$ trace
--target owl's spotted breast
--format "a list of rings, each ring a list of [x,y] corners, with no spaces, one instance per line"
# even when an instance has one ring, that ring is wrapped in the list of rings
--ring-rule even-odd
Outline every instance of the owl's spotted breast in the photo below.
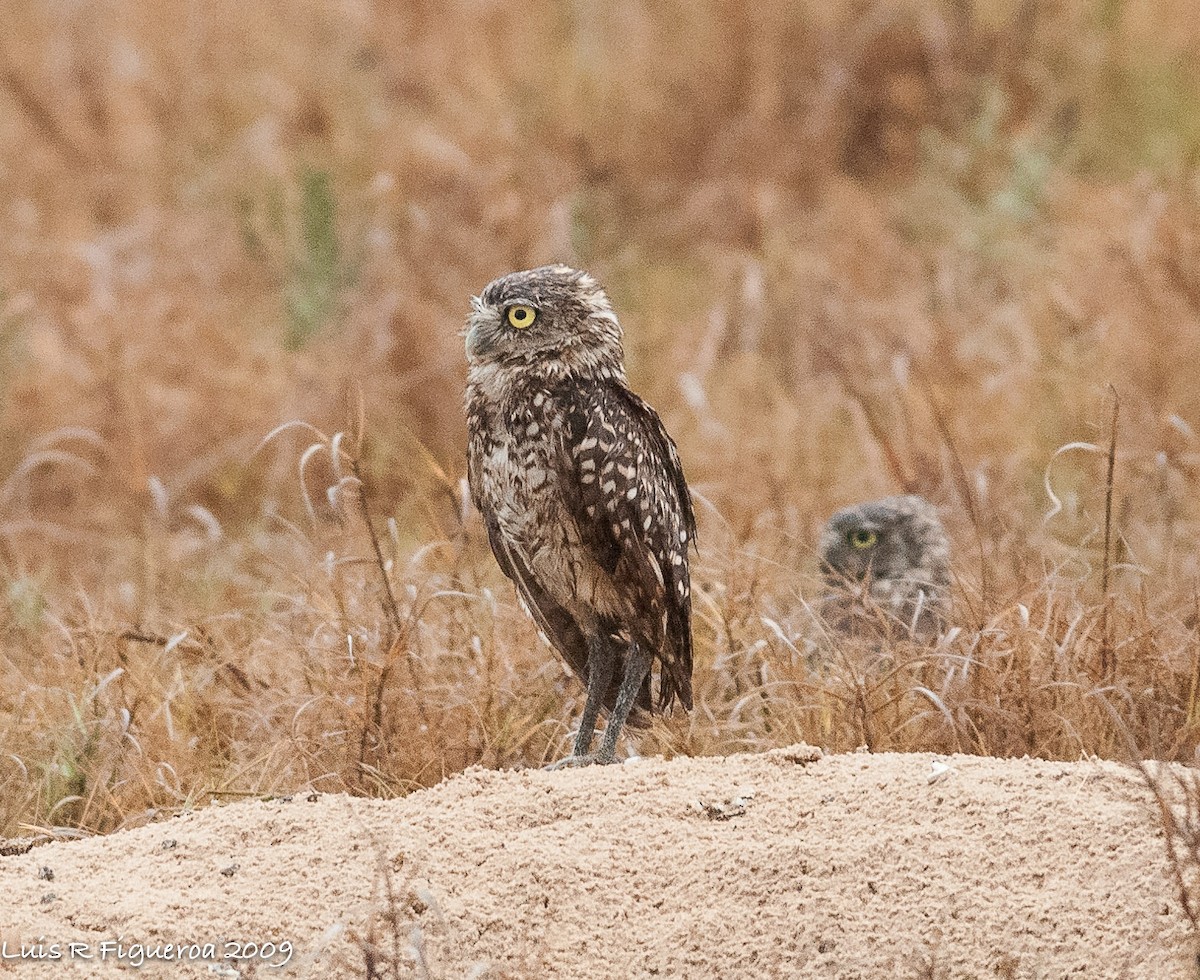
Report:
[[[490,503],[492,515],[506,535],[517,542],[527,539],[534,543],[549,514],[544,512],[556,505],[561,494],[553,467],[552,451],[555,442],[560,436],[563,419],[554,412],[546,391],[536,389],[516,392],[508,405],[472,404],[470,411],[470,478],[477,500]]]

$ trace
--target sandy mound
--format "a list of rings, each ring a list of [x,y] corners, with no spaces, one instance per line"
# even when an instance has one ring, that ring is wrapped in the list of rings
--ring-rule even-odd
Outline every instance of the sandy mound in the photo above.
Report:
[[[0,929],[10,957],[36,941],[56,961],[10,960],[1,968],[23,976],[119,976],[115,953],[101,942],[215,944],[218,958],[226,941],[295,944],[290,963],[281,971],[240,965],[240,976],[361,977],[366,967],[355,937],[366,936],[373,911],[385,912],[390,881],[405,975],[416,975],[412,943],[423,945],[434,977],[1059,977],[1187,977],[1188,934],[1167,876],[1161,840],[1137,778],[1113,763],[1070,764],[955,757],[935,781],[933,755],[856,755],[824,757],[802,748],[758,756],[637,761],[621,766],[555,773],[473,771],[392,803],[329,795],[219,806],[106,838],[50,844],[0,860]],[[144,964],[141,976],[214,976],[209,962]],[[391,926],[383,916],[384,956],[392,955]],[[70,959],[71,941],[94,957]],[[217,975],[239,976],[227,960]]]

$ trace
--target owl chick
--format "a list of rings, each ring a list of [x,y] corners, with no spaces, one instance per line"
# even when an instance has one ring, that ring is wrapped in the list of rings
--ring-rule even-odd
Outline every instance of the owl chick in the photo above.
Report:
[[[821,568],[831,593],[825,599],[821,611],[827,623],[844,632],[931,639],[943,630],[949,610],[949,541],[935,508],[922,497],[910,495],[886,498],[837,511],[829,520],[820,539]]]
[[[676,699],[691,709],[692,641],[688,549],[695,539],[695,521],[689,492],[675,446],[655,411],[626,386],[621,327],[604,290],[591,275],[561,265],[509,274],[490,283],[475,300],[466,325],[468,450],[468,477],[473,501],[483,516],[494,556],[543,634],[586,685],[586,701],[569,765],[612,762],[623,724],[643,724],[652,709],[651,667],[659,665],[657,708],[666,711]],[[590,754],[599,709],[603,706],[610,715],[599,752]]]

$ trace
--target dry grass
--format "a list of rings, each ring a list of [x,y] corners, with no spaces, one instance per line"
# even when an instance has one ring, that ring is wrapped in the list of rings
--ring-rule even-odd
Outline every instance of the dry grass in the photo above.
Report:
[[[1132,753],[1135,759],[1134,763],[1153,800],[1166,850],[1170,872],[1178,901],[1191,928],[1193,975],[1200,976],[1200,775],[1194,767],[1171,767],[1142,759],[1135,749]]]
[[[222,796],[273,794],[303,787],[395,796],[469,765],[537,764],[563,753],[582,695],[520,613],[464,500],[461,324],[470,294],[501,272],[559,258],[590,268],[608,284],[626,324],[632,378],[675,432],[698,502],[696,711],[663,721],[640,743],[642,752],[722,753],[805,741],[829,747],[1124,758],[1127,733],[1160,758],[1192,760],[1200,741],[1200,198],[1200,37],[1187,3],[874,3],[344,4],[15,0],[0,45],[0,433],[0,837],[59,827],[101,832]],[[923,492],[942,506],[957,544],[956,631],[934,649],[901,649],[883,666],[823,635],[811,615],[816,530],[838,505],[901,490]]]
[[[342,966],[360,970],[365,980],[440,980],[448,974],[440,965],[443,947],[462,940],[448,921],[435,895],[424,880],[413,877],[403,854],[398,854],[389,860],[380,852],[371,909],[362,928],[347,930],[353,952],[341,955]],[[494,977],[498,980],[513,980],[521,976],[539,976],[547,973],[546,950],[530,940],[527,948],[516,952],[521,962],[520,972],[496,967],[485,959],[477,960],[464,975],[472,980]]]

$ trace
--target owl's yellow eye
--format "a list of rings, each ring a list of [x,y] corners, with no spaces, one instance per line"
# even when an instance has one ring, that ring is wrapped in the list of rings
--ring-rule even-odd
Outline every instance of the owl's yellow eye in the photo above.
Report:
[[[523,329],[527,328],[533,324],[537,316],[537,310],[527,305],[519,304],[511,307],[507,310],[507,319],[509,324],[516,329]]]
[[[877,541],[877,536],[876,532],[866,529],[860,528],[850,532],[848,536],[849,542],[851,546],[857,549],[866,549],[872,547]]]

